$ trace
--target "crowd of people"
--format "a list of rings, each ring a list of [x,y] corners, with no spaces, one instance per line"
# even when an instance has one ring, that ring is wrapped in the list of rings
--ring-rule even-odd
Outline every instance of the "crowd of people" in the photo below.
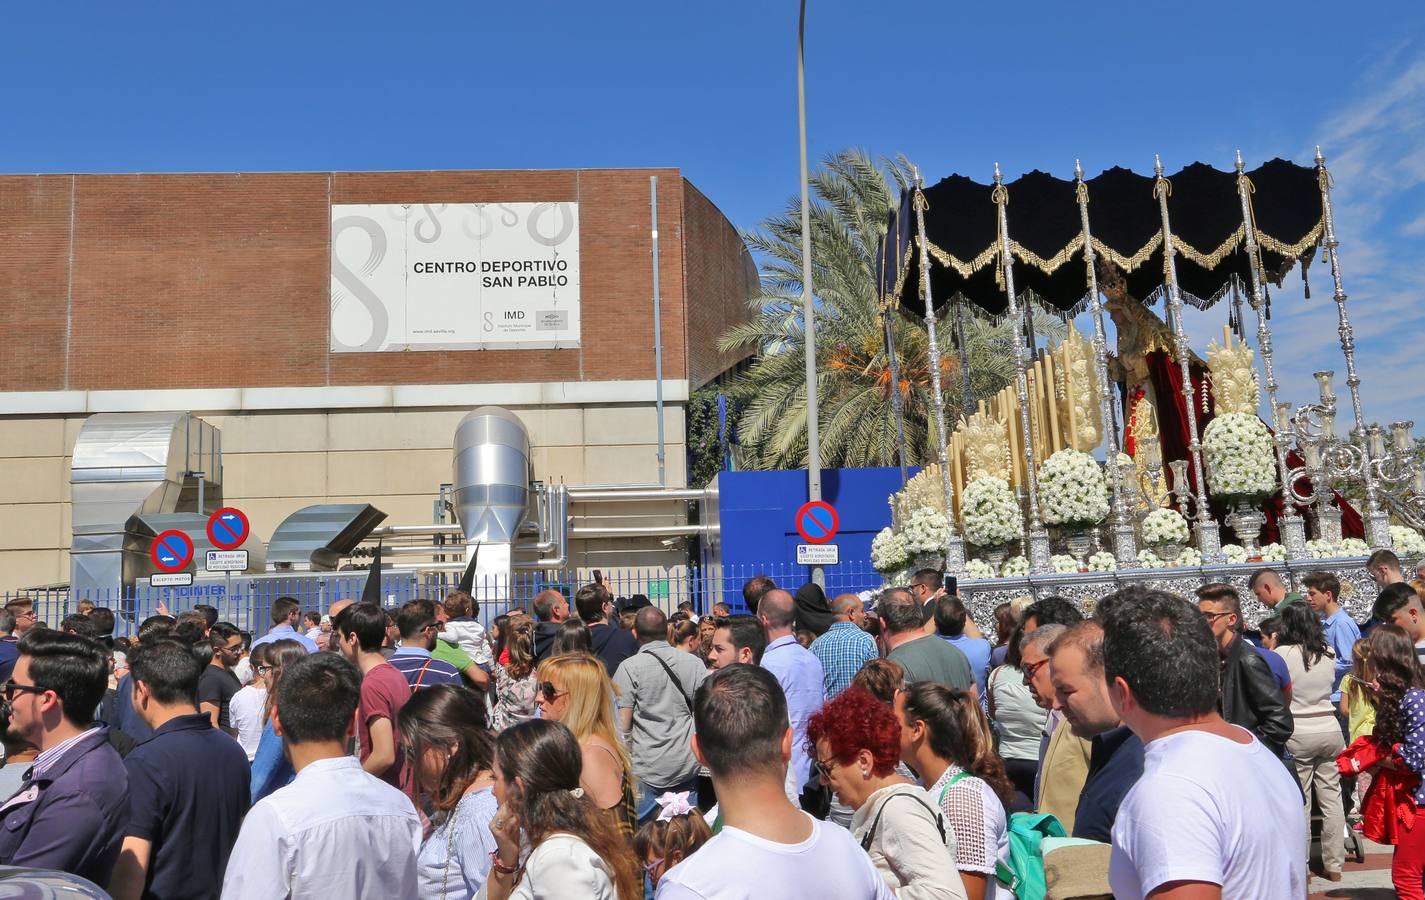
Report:
[[[603,583],[541,594],[482,625],[477,603],[464,591],[390,608],[348,600],[305,613],[292,597],[273,602],[269,630],[254,640],[206,606],[145,618],[131,638],[115,638],[115,612],[85,603],[50,629],[23,599],[0,609],[5,764],[0,863],[61,870],[94,881],[116,898],[636,898],[885,897],[977,900],[1048,896],[1303,898],[1317,817],[1322,876],[1338,880],[1351,830],[1395,846],[1393,877],[1399,897],[1424,897],[1425,826],[1415,813],[1425,798],[1425,581],[1406,582],[1393,553],[1381,551],[1367,565],[1381,589],[1370,620],[1357,624],[1344,609],[1336,576],[1311,572],[1297,595],[1269,568],[1254,574],[1248,588],[1270,611],[1256,629],[1245,628],[1241,597],[1230,584],[1204,584],[1192,599],[1133,585],[1083,606],[1057,596],[1000,605],[988,639],[936,570],[874,597],[826,596],[812,583],[791,594],[763,575],[743,586],[744,613],[719,603],[700,616],[687,603],[669,614],[640,596],[616,601]]]

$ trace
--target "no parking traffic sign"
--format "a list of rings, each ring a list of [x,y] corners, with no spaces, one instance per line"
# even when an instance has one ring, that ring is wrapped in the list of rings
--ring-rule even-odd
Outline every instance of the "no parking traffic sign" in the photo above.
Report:
[[[150,550],[151,558],[157,568],[164,572],[176,572],[186,567],[193,558],[194,548],[193,543],[186,533],[178,530],[167,530],[157,536]]]
[[[799,508],[794,516],[795,527],[802,538],[812,544],[823,544],[829,542],[836,536],[839,525],[839,517],[834,507],[823,501],[810,501]]]
[[[223,550],[232,550],[238,548],[248,537],[250,529],[248,518],[239,510],[231,507],[225,507],[216,511],[208,518],[207,533],[210,543]]]

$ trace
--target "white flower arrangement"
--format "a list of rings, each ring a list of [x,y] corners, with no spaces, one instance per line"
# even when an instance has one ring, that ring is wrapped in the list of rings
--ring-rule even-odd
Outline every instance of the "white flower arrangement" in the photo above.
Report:
[[[1178,557],[1170,563],[1162,559],[1150,549],[1139,550],[1137,562],[1140,568],[1147,569],[1154,569],[1201,566],[1202,560],[1201,552],[1194,548],[1184,548]]]
[[[1056,554],[1051,557],[1051,567],[1055,573],[1078,573],[1080,568],[1078,560],[1072,556],[1065,554]]]
[[[885,527],[873,538],[870,550],[873,567],[882,574],[893,572],[905,566],[910,561],[910,553],[903,536],[896,533],[889,527]]]
[[[1109,511],[1109,495],[1107,483],[1102,467],[1090,454],[1066,448],[1053,453],[1041,466],[1039,474],[1040,495],[1043,508],[1043,519],[1046,524],[1074,528],[1087,528],[1099,524],[1107,518]]]
[[[1117,567],[1116,560],[1113,554],[1107,551],[1098,551],[1090,556],[1087,561],[1089,571],[1099,572],[1114,571]]]
[[[961,513],[965,537],[971,544],[981,547],[1000,546],[1020,537],[1021,529],[1021,515],[1018,503],[1007,481],[998,477],[984,476],[974,480],[965,487],[961,500]]]
[[[1318,539],[1307,540],[1306,546],[1307,556],[1314,559],[1328,559],[1335,558],[1341,555],[1339,546],[1323,539]]]
[[[1371,552],[1369,545],[1364,540],[1357,538],[1344,538],[1338,547],[1339,555],[1345,557],[1369,556]]]
[[[1001,568],[1001,577],[1018,577],[1027,576],[1030,572],[1030,564],[1028,559],[1023,555],[1016,555],[1005,560]]]
[[[1412,528],[1398,525],[1390,525],[1390,532],[1395,551],[1398,556],[1415,559],[1425,556],[1425,538]]]
[[[988,562],[980,559],[972,559],[967,562],[965,566],[964,572],[966,580],[986,580],[995,578],[995,572]]]
[[[1223,554],[1229,564],[1234,564],[1245,563],[1247,560],[1247,552],[1243,546],[1236,544],[1224,544],[1221,548]]]
[[[1284,562],[1289,558],[1285,546],[1280,543],[1272,543],[1261,546],[1261,554],[1263,562]]]
[[[948,545],[950,534],[950,527],[946,516],[942,511],[929,507],[919,507],[911,513],[904,525],[902,535],[907,550],[911,555],[925,553],[943,553]]]
[[[1209,423],[1203,433],[1202,445],[1209,489],[1214,496],[1228,498],[1245,498],[1270,495],[1276,487],[1275,455],[1271,436],[1263,422],[1254,414],[1229,412],[1220,414]]]
[[[1144,544],[1150,547],[1166,544],[1187,544],[1190,539],[1188,524],[1185,518],[1175,510],[1167,508],[1159,508],[1149,513],[1142,523],[1142,539]]]

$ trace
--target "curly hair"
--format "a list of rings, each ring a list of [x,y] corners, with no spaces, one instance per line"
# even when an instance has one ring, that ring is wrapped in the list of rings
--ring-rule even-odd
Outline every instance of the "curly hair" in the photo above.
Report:
[[[1412,688],[1425,687],[1425,675],[1418,661],[1413,641],[1404,629],[1389,623],[1377,626],[1368,637],[1368,652],[1364,675],[1372,684],[1365,684],[1364,696],[1377,713],[1373,734],[1374,740],[1389,748],[1401,740],[1403,731],[1402,704],[1405,693]]]
[[[833,758],[843,764],[851,762],[862,750],[868,751],[873,759],[872,775],[883,777],[892,773],[900,759],[900,724],[893,711],[869,691],[852,686],[830,701],[808,719],[806,744],[807,754],[817,759],[816,744],[824,739],[830,746]]]

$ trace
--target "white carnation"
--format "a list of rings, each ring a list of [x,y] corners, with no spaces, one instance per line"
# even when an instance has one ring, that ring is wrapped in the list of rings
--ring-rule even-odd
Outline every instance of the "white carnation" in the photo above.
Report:
[[[1043,508],[1043,520],[1046,524],[1085,528],[1099,524],[1107,518],[1109,511],[1109,491],[1102,467],[1090,454],[1066,448],[1053,453],[1042,465],[1039,472],[1040,497]]]
[[[1279,543],[1272,543],[1261,546],[1261,554],[1263,562],[1284,562],[1288,559],[1286,547]]]
[[[1055,573],[1075,573],[1079,572],[1080,566],[1079,561],[1072,556],[1064,554],[1056,554],[1051,557],[1051,565]]]
[[[920,507],[912,512],[905,523],[902,533],[906,548],[910,554],[927,553],[943,553],[948,546],[950,535],[950,526],[945,514],[938,510],[928,507]]]
[[[995,574],[993,568],[986,561],[979,559],[972,559],[966,563],[964,573],[967,580],[986,580],[995,578]]]
[[[1415,559],[1425,556],[1425,539],[1415,529],[1399,525],[1390,525],[1390,532],[1395,550],[1398,556]]]
[[[1187,544],[1190,538],[1187,520],[1174,509],[1160,508],[1152,511],[1144,520],[1142,526],[1142,539],[1144,544],[1151,547],[1166,544]]]
[[[1223,554],[1227,562],[1232,564],[1245,563],[1247,560],[1247,554],[1246,550],[1243,546],[1236,544],[1224,544],[1221,548]]]
[[[910,552],[903,537],[888,527],[882,529],[873,539],[871,546],[871,560],[874,568],[883,574],[893,572],[903,567],[909,562]]]
[[[1022,555],[1016,555],[1005,560],[1001,570],[1001,577],[1016,577],[1025,576],[1030,573],[1030,564],[1028,559]]]
[[[1116,570],[1117,566],[1115,558],[1113,554],[1107,551],[1098,551],[1088,558],[1087,564],[1090,571],[1112,571]]]
[[[1344,538],[1338,548],[1340,555],[1346,557],[1370,556],[1371,551],[1369,545],[1363,540],[1358,538]]]
[[[974,479],[966,486],[961,498],[961,515],[966,540],[978,547],[1000,546],[1020,537],[1021,529],[1021,513],[1015,496],[1005,479],[988,476]]]
[[[1264,423],[1255,415],[1247,413],[1222,413],[1213,419],[1204,430],[1202,443],[1208,486],[1212,494],[1219,497],[1252,497],[1272,494],[1276,487],[1275,455],[1271,436]]]

